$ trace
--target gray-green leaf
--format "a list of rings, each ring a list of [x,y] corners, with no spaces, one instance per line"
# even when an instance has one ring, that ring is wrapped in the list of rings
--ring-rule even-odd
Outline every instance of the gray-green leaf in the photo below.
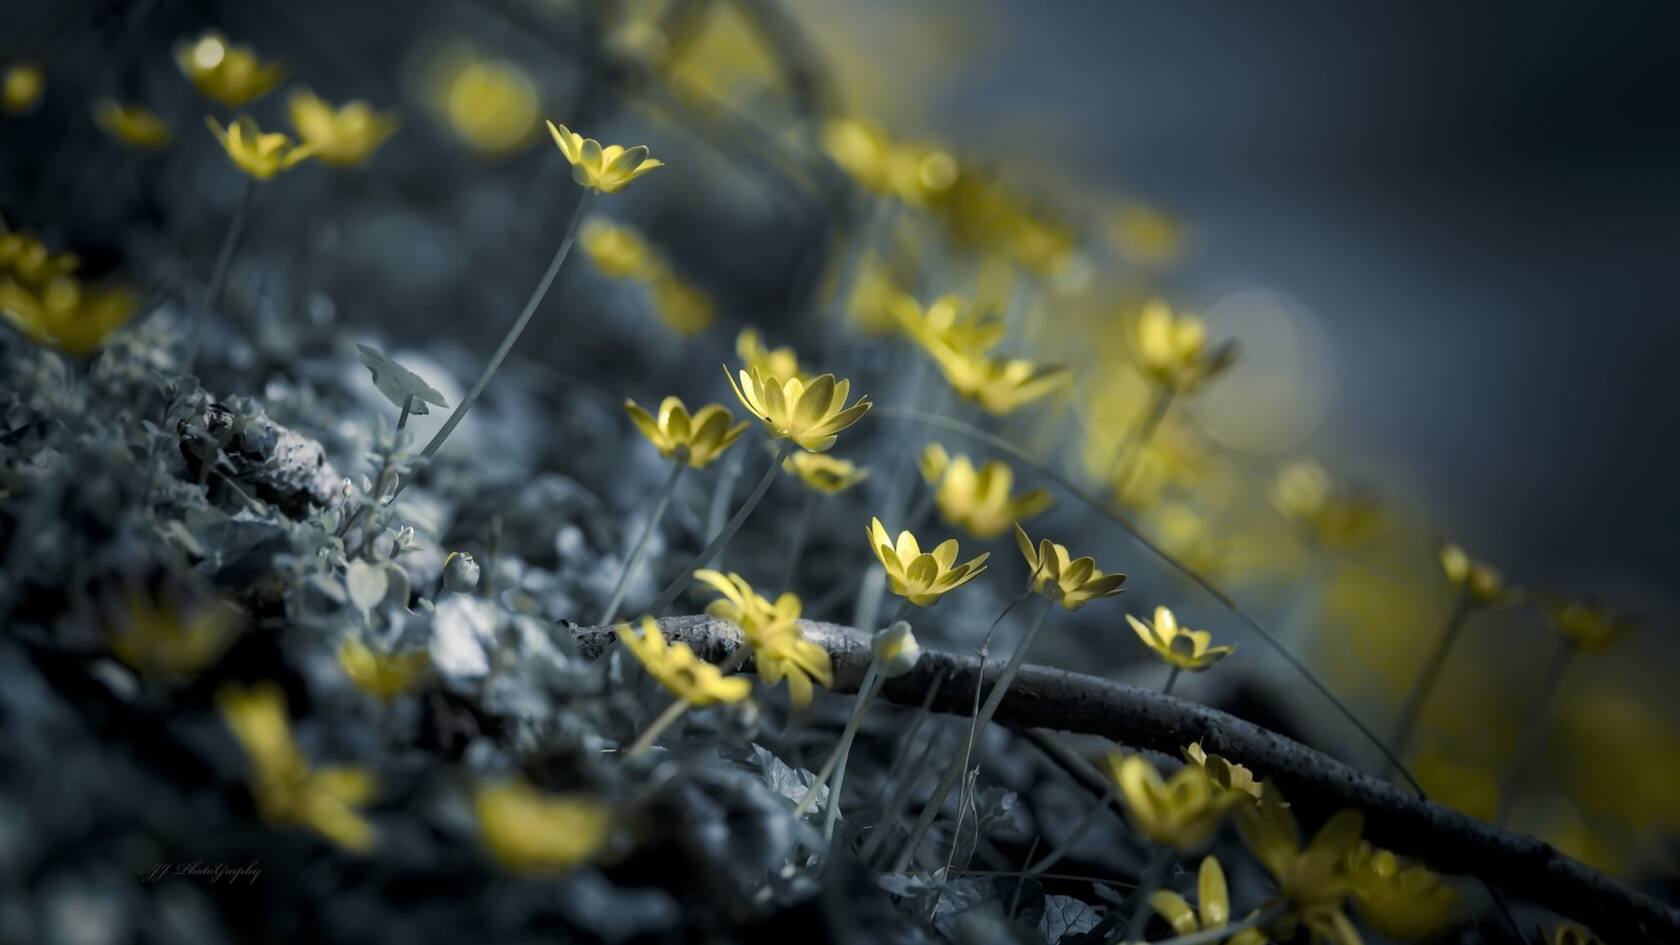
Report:
[[[358,344],[359,359],[369,369],[376,388],[400,409],[408,404],[411,413],[422,416],[428,413],[427,403],[446,409],[449,405],[443,395],[418,376],[382,352],[367,345]]]

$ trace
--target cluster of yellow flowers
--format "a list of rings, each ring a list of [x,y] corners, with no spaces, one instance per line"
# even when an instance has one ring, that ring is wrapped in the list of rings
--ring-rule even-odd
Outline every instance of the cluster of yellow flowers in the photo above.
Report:
[[[937,507],[946,524],[961,528],[975,538],[983,540],[998,536],[1015,524],[1043,513],[1053,504],[1049,492],[1040,488],[1018,495],[1011,495],[1015,472],[1001,460],[989,460],[977,469],[967,455],[950,456],[941,444],[929,443],[921,455],[920,470],[927,483],[934,488]]]
[[[1004,330],[993,316],[977,313],[952,296],[943,298],[924,309],[909,297],[901,298],[893,308],[906,334],[923,349],[958,394],[976,402],[993,415],[1004,416],[1061,388],[1072,377],[1066,368],[1038,364],[1026,359],[1000,356],[994,350],[1004,337]]]
[[[40,240],[23,233],[0,234],[0,317],[37,344],[49,345],[72,355],[84,355],[97,349],[132,317],[138,301],[126,288],[86,284],[74,274],[79,261],[69,253],[51,254]]]
[[[592,217],[581,224],[580,243],[586,254],[602,274],[610,278],[632,280],[646,286],[659,316],[670,328],[685,336],[701,332],[713,323],[714,306],[707,295],[675,274],[666,259],[632,228],[600,217]]]

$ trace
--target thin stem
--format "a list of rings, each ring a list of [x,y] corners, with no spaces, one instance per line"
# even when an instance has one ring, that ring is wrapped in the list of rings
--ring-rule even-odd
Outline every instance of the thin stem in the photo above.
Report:
[[[909,728],[903,735],[895,749],[893,759],[872,803],[880,809],[880,826],[870,835],[859,855],[860,862],[870,863],[881,845],[886,826],[897,823],[897,811],[902,799],[898,797],[898,792],[893,792],[894,803],[885,803],[890,789],[897,783],[909,759],[910,749],[925,722],[931,715],[931,707],[947,676],[942,672],[936,675],[923,698],[920,710],[913,718]],[[930,739],[929,748],[934,743]]]
[[[663,591],[649,609],[649,613],[657,617],[669,607],[686,586],[694,571],[708,566],[739,530],[767,492],[779,471],[781,462],[787,452],[790,441],[777,440],[767,471],[746,501],[729,520],[724,527]]]
[[[680,478],[687,467],[687,463],[673,462],[673,467],[661,489],[654,510],[634,544],[615,585],[604,614],[599,623],[603,625],[612,623],[618,614],[628,583],[628,579],[640,562],[650,538],[655,531],[668,507]]]
[[[1501,785],[1498,810],[1495,822],[1496,826],[1504,826],[1508,820],[1517,786],[1543,744],[1553,713],[1553,709],[1563,676],[1577,651],[1576,645],[1563,637],[1546,671],[1539,690],[1530,706],[1509,768]]]
[[[203,327],[209,312],[220,300],[233,255],[246,224],[259,182],[256,178],[248,178],[235,212],[219,249],[206,290],[193,310],[190,321],[187,348],[183,358],[181,373],[192,374],[201,342]]]
[[[1112,483],[1117,496],[1123,494],[1132,476],[1137,459],[1144,453],[1167,414],[1174,399],[1174,392],[1170,387],[1156,386],[1148,410],[1131,433],[1117,445],[1112,467]]]
[[[808,489],[796,518],[789,540],[789,544],[781,587],[792,590],[797,576],[798,568],[819,494],[815,489]]]
[[[709,541],[720,533],[727,519],[729,500],[733,493],[735,484],[739,477],[744,460],[745,450],[732,450],[725,458],[716,480],[708,511],[706,530],[706,536]]]
[[[400,411],[399,418],[396,427],[397,432],[404,430],[411,414],[411,407],[415,398],[411,395],[406,397]]]
[[[1154,852],[1144,874],[1141,878],[1135,897],[1137,901],[1136,907],[1129,920],[1123,942],[1135,942],[1140,940],[1151,911],[1149,898],[1161,885],[1166,873],[1173,861],[1173,852],[1170,847],[1161,846]],[[1228,927],[1221,933],[1229,933]]]
[[[1403,756],[1408,746],[1417,722],[1456,641],[1473,607],[1473,599],[1466,591],[1459,595],[1450,614],[1445,629],[1432,652],[1420,670],[1406,699],[1389,740],[1389,745],[1397,755]],[[1392,774],[1392,766],[1385,766],[1384,778]]]
[[[807,792],[795,809],[795,815],[801,815],[813,805],[818,787],[825,785],[841,760],[860,724],[864,713],[873,697],[876,684],[880,679],[877,666],[872,662],[866,672],[865,677],[859,688],[857,700],[839,739],[819,772],[811,790]]]
[[[1112,786],[1086,813],[1073,829],[1050,853],[1027,869],[1027,875],[1039,876],[1067,855],[1096,822],[1100,814],[1107,810],[1118,794]]]
[[[1012,653],[1002,672],[973,720],[963,754],[953,758],[937,787],[929,798],[893,868],[892,872],[902,872],[908,867],[923,839],[937,817],[946,796],[968,769],[976,736],[991,720],[1036,638],[1043,627],[1054,603],[1048,602]],[[984,678],[983,663],[979,677]]]
[[[1170,668],[1169,673],[1161,691],[1163,695],[1170,695],[1181,673],[1181,668],[1175,665]]]
[[[626,756],[633,758],[645,753],[656,742],[657,738],[689,709],[689,703],[681,699],[675,699],[655,720],[626,750]]]

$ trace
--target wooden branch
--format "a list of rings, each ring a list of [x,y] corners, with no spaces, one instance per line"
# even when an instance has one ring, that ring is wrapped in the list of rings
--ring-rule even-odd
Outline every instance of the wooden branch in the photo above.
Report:
[[[1441,872],[1473,876],[1592,928],[1608,941],[1680,941],[1680,910],[1585,866],[1535,837],[1502,829],[1422,799],[1301,744],[1220,711],[1185,700],[1083,674],[1028,664],[1022,668],[994,719],[1014,729],[1039,728],[1103,736],[1119,743],[1177,756],[1184,745],[1199,740],[1206,750],[1242,763],[1276,784],[1298,806],[1331,809],[1358,808],[1366,815],[1366,837],[1375,843],[1418,859]],[[887,682],[882,696],[898,705],[920,706],[934,677],[944,673],[947,681],[929,707],[935,712],[969,715],[980,665],[978,659],[928,649],[912,672]],[[805,637],[825,647],[833,657],[836,692],[856,692],[870,659],[869,636],[850,627],[802,620]],[[666,637],[686,643],[705,659],[721,663],[740,643],[735,626],[709,617],[672,617],[658,621]],[[576,627],[572,630],[582,655],[593,660],[615,642],[611,627]],[[986,668],[986,680],[994,680],[1002,662],[993,661]]]

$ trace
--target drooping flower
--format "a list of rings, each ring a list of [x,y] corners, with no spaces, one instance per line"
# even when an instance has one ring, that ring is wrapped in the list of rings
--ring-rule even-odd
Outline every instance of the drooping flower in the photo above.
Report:
[[[1546,601],[1543,609],[1553,627],[1577,649],[1586,652],[1602,650],[1617,642],[1633,629],[1634,623],[1628,616],[1613,612],[1597,601],[1586,599],[1555,599]]]
[[[1127,620],[1138,636],[1163,662],[1182,670],[1200,672],[1210,668],[1235,650],[1235,645],[1210,646],[1211,633],[1180,627],[1171,611],[1163,606],[1157,606],[1152,622],[1146,623],[1128,613]]]
[[[804,485],[822,494],[837,494],[867,479],[870,472],[868,468],[862,467],[849,460],[838,458],[828,454],[797,451],[783,460],[783,469],[799,478]]]
[[[120,143],[141,150],[161,150],[170,144],[172,135],[168,127],[158,114],[142,105],[121,103],[111,98],[102,98],[93,107],[93,120],[109,136]]]
[[[792,703],[801,710],[811,703],[814,683],[832,687],[832,660],[826,648],[804,638],[797,622],[803,606],[795,593],[785,592],[773,603],[757,593],[739,574],[704,569],[695,572],[695,577],[724,596],[707,606],[706,614],[732,622],[740,627],[747,642],[753,649],[753,656],[759,675],[772,686],[786,678]]]
[[[358,689],[384,703],[389,703],[399,696],[410,691],[428,672],[431,665],[428,650],[414,650],[403,652],[378,652],[359,640],[349,639],[338,648],[337,658],[346,675]]]
[[[1436,939],[1466,919],[1461,895],[1439,875],[1419,864],[1407,864],[1390,851],[1363,842],[1350,853],[1349,866],[1352,874],[1354,899],[1360,916],[1371,929],[1386,937],[1408,942],[1424,942]]]
[[[236,167],[256,180],[267,180],[313,156],[314,152],[312,146],[296,144],[282,132],[263,133],[253,118],[242,114],[235,121],[224,128],[212,118],[207,118],[207,124]]]
[[[1087,555],[1074,560],[1066,546],[1042,538],[1036,547],[1019,523],[1014,526],[1017,544],[1031,571],[1035,590],[1069,611],[1074,611],[1095,599],[1121,594],[1126,576],[1120,573],[1106,573],[1095,567],[1094,559]]]
[[[107,628],[106,641],[114,656],[143,675],[162,677],[185,677],[194,675],[220,658],[236,636],[241,622],[240,611],[226,603],[215,600],[190,609],[160,602],[145,594],[135,593],[126,597],[121,615]]]
[[[549,874],[566,872],[594,857],[612,833],[611,809],[594,797],[581,794],[549,795],[521,781],[511,781],[477,788],[473,793],[473,805],[478,821],[480,834],[491,855],[505,868],[518,873]]]
[[[294,93],[289,100],[290,121],[301,142],[312,149],[321,161],[335,166],[350,167],[361,163],[398,129],[398,121],[394,116],[378,112],[366,101],[352,100],[337,109],[305,88]]]
[[[138,302],[131,292],[121,287],[88,286],[73,276],[58,276],[35,290],[16,280],[0,277],[0,316],[33,341],[75,355],[87,354],[97,349],[132,317]]]
[[[284,70],[278,63],[262,61],[250,45],[231,45],[223,35],[213,30],[201,35],[197,40],[178,44],[175,51],[176,59],[181,70],[193,83],[200,93],[225,106],[235,107],[244,105],[262,97],[272,90],[284,76]]]
[[[935,490],[935,498],[942,517],[950,525],[962,528],[975,538],[983,540],[993,538],[1007,530],[1014,524],[1040,514],[1051,506],[1051,497],[1045,489],[1034,489],[1017,496],[1009,495],[1013,485],[1013,470],[1001,460],[990,460],[977,470],[968,456],[959,455],[953,459],[939,443],[930,443],[923,451],[919,467],[924,478]]]
[[[694,577],[723,595],[721,599],[711,602],[706,609],[707,615],[731,622],[741,628],[749,644],[757,647],[763,639],[766,631],[775,623],[797,620],[803,608],[798,596],[792,592],[784,592],[773,603],[755,591],[745,579],[733,572],[726,574],[710,568],[695,571]]]
[[[0,108],[11,115],[21,115],[31,111],[37,106],[44,95],[45,87],[45,76],[39,65],[27,61],[8,65],[0,77]]]
[[[806,382],[797,377],[780,379],[751,367],[739,371],[739,385],[726,367],[725,372],[735,393],[743,405],[763,423],[771,437],[790,440],[803,449],[814,452],[825,452],[833,446],[839,433],[856,423],[873,406],[865,394],[849,407],[844,404],[850,393],[850,381],[825,374]]]
[[[1144,306],[1134,327],[1132,347],[1140,368],[1155,383],[1175,394],[1187,394],[1231,366],[1237,358],[1238,349],[1234,340],[1210,346],[1205,326],[1200,319],[1192,315],[1176,313],[1163,301],[1153,300]]]
[[[699,658],[686,643],[668,643],[652,617],[644,617],[640,632],[626,624],[617,629],[617,637],[632,653],[649,673],[678,698],[689,705],[698,707],[739,702],[750,696],[752,685],[750,680],[739,676],[724,676],[716,666]]]
[[[663,457],[699,470],[707,467],[742,436],[748,425],[745,421],[732,425],[733,417],[730,411],[721,404],[708,404],[692,415],[678,397],[670,396],[662,400],[656,417],[628,398],[625,402],[625,409],[638,429],[659,451]]]
[[[1128,755],[1113,753],[1107,757],[1108,774],[1117,787],[1135,828],[1153,842],[1187,853],[1201,849],[1210,841],[1233,804],[1235,796],[1218,788],[1203,768],[1191,765],[1184,766],[1164,780],[1147,758],[1140,754]]]
[[[586,138],[549,120],[548,127],[559,149],[573,167],[574,182],[602,194],[618,192],[634,180],[656,168],[664,166],[660,160],[649,157],[649,149],[645,146],[636,146],[627,149],[618,145],[603,146],[595,139]]]
[[[1474,603],[1485,606],[1515,602],[1521,595],[1517,589],[1507,587],[1500,572],[1485,562],[1472,559],[1461,546],[1454,543],[1447,543],[1439,550],[1439,560],[1444,574],[1450,583],[1462,589]]]
[[[953,538],[939,544],[931,553],[922,552],[918,541],[909,530],[901,531],[895,543],[878,518],[872,518],[867,534],[872,549],[885,570],[891,590],[915,605],[925,607],[936,603],[943,595],[972,580],[984,571],[989,551],[961,564],[957,564],[958,542]]]
[[[762,375],[784,381],[794,378],[805,379],[800,370],[796,353],[790,345],[772,349],[765,345],[758,331],[749,328],[741,331],[737,337],[736,348],[738,356],[749,370],[756,370]]]
[[[889,303],[892,313],[909,336],[931,350],[936,345],[960,354],[982,354],[995,348],[1007,335],[1007,326],[994,311],[969,305],[961,296],[950,294],[939,297],[924,308],[913,296],[902,292]]]
[[[1182,750],[1187,761],[1204,769],[1215,784],[1228,791],[1239,792],[1259,801],[1264,793],[1264,785],[1255,779],[1251,770],[1244,766],[1230,761],[1219,755],[1206,753],[1199,741],[1190,744]]]
[[[365,851],[374,844],[374,830],[357,809],[372,799],[376,784],[371,773],[361,768],[340,767],[312,768],[291,734],[284,696],[278,685],[266,681],[249,688],[230,685],[218,691],[217,702],[224,719],[244,749],[250,762],[251,789],[259,813],[268,821],[306,826],[349,850]]]
[[[1177,935],[1184,936],[1223,928],[1229,924],[1231,916],[1228,889],[1223,869],[1216,858],[1210,855],[1203,859],[1198,872],[1197,906],[1194,910],[1183,896],[1171,890],[1156,890],[1149,895],[1149,904],[1156,914],[1169,923]],[[1259,929],[1251,927],[1242,930],[1225,940],[1226,945],[1265,945],[1265,935]]]
[[[1291,908],[1266,930],[1280,941],[1292,938],[1298,925],[1305,925],[1313,941],[1335,945],[1361,945],[1361,938],[1342,908],[1354,882],[1347,866],[1350,854],[1360,842],[1364,816],[1356,810],[1343,810],[1329,819],[1303,849],[1297,824],[1276,787],[1269,784],[1259,805],[1240,804],[1236,810],[1238,829],[1248,849],[1273,877]]]

